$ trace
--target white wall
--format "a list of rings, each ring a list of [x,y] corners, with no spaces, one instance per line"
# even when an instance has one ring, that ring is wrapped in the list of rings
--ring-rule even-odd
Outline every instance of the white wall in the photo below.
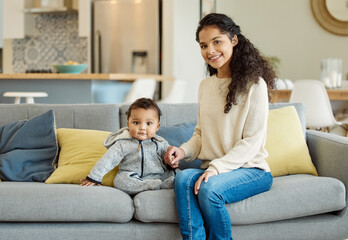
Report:
[[[243,34],[255,44],[257,48],[267,56],[275,56],[279,57],[281,61],[280,72],[280,78],[287,78],[294,80],[307,78],[316,79],[320,79],[320,62],[322,58],[331,57],[342,58],[343,79],[346,79],[348,70],[348,36],[340,36],[332,34],[323,29],[316,21],[312,13],[309,0],[216,0],[217,4],[217,12],[224,13],[232,17],[237,24],[240,25]]]
[[[165,75],[173,76],[177,79],[181,79],[187,81],[187,85],[185,95],[185,102],[196,102],[199,84],[201,80],[205,78],[205,68],[204,61],[200,54],[200,49],[198,44],[195,40],[195,33],[199,20],[199,0],[163,0],[163,49],[162,74]],[[170,89],[172,83],[168,82],[163,82],[163,96],[166,96]]]
[[[0,48],[3,48],[3,0],[0,0]]]

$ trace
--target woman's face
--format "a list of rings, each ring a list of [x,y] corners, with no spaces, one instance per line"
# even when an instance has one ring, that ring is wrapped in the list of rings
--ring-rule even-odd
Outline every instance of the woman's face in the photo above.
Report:
[[[229,65],[232,59],[233,49],[234,46],[237,45],[238,40],[235,35],[231,41],[227,34],[221,32],[217,26],[207,26],[202,29],[199,33],[199,42],[201,50],[202,55],[207,64],[216,69],[218,73],[218,77],[222,78],[223,77],[230,77],[231,75]]]

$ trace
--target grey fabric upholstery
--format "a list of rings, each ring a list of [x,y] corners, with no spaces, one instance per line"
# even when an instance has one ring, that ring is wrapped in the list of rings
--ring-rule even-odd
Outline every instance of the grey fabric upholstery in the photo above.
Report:
[[[0,111],[0,125],[2,125],[12,121],[28,119],[52,109],[55,114],[57,128],[66,128],[89,129],[109,131],[115,131],[119,129],[119,109],[118,105],[112,104],[49,104],[51,105],[43,104],[1,104]]]
[[[36,240],[40,239],[59,240],[93,240],[97,239],[104,240],[164,240],[182,240],[180,232],[177,224],[167,223],[144,223],[134,220],[125,224],[105,223],[89,223],[85,222],[71,223],[14,223],[0,223],[0,239],[13,240]],[[347,223],[342,221],[339,216],[332,214],[324,214],[320,215],[268,223],[244,225],[232,225],[232,235],[235,240],[336,240],[342,240],[347,238],[348,234]]]
[[[0,223],[0,239],[3,240],[97,240],[133,240],[137,239],[146,240],[180,240],[181,238],[180,232],[177,224],[156,223],[146,224],[133,220],[125,224],[105,223],[100,222],[96,223],[81,222],[75,223],[63,223],[59,222],[55,223]]]
[[[307,143],[312,160],[317,169],[320,176],[324,176],[334,178],[342,181],[347,189],[348,187],[348,138],[327,133],[313,130],[307,130]],[[347,217],[347,206],[340,214]],[[346,189],[346,197],[347,205],[348,207],[348,198],[347,196],[348,192]]]
[[[1,182],[0,187],[0,221],[5,222],[67,222],[80,221],[95,222],[109,222],[124,223],[129,221],[133,217],[134,211],[133,202],[130,196],[123,192],[114,188],[106,187],[82,187],[78,185],[68,184],[48,184],[36,182]]]

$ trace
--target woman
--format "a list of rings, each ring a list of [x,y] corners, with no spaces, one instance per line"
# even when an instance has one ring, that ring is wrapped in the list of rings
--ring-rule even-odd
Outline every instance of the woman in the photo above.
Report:
[[[189,161],[198,158],[202,160],[201,169],[187,169],[177,174],[174,188],[180,228],[183,239],[232,239],[230,217],[224,204],[236,202],[269,190],[273,181],[269,166],[265,160],[268,156],[265,146],[267,129],[269,90],[273,89],[276,76],[268,61],[264,58],[248,39],[241,34],[240,27],[234,23],[232,19],[225,15],[214,13],[206,16],[200,21],[196,34],[196,39],[200,46],[202,56],[207,64],[210,77],[201,82],[198,95],[199,107],[197,125],[191,139],[178,148],[170,147],[166,152],[165,161],[173,167],[177,167],[181,159]]]

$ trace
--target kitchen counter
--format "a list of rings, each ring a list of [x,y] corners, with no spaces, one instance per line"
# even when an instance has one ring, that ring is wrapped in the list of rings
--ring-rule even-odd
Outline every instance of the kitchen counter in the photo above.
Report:
[[[56,79],[69,80],[110,80],[127,81],[131,82],[137,79],[144,78],[151,78],[160,81],[174,80],[174,77],[170,76],[166,76],[153,74],[142,74],[120,73],[105,73],[77,74],[55,73],[13,73],[11,74],[0,74],[0,80],[3,79],[47,79],[47,80],[51,79],[58,80]]]
[[[53,73],[15,73],[11,74],[0,74],[0,103],[12,103],[14,98],[5,97],[2,95],[6,92],[46,92],[48,97],[34,99],[38,103],[61,104],[86,103],[122,103],[134,80],[142,78],[151,78],[158,81],[158,92],[155,98],[159,98],[161,88],[160,83],[163,81],[173,81],[175,77],[151,74],[123,74],[119,73],[101,74],[75,74]]]

